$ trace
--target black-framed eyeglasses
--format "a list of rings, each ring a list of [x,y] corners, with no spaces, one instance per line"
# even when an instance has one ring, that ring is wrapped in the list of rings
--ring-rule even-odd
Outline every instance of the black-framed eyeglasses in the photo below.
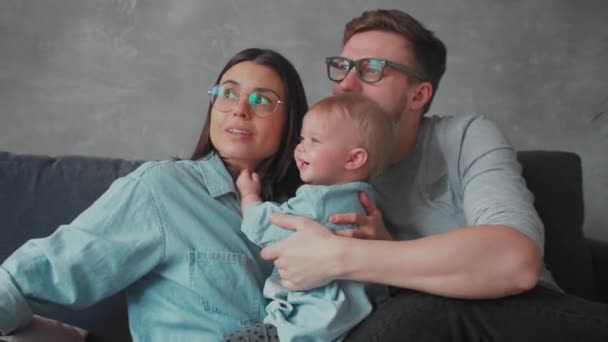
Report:
[[[389,61],[384,59],[372,58],[364,58],[357,60],[353,60],[343,57],[326,57],[327,74],[329,79],[335,82],[341,82],[348,74],[352,68],[356,69],[358,78],[364,82],[370,84],[378,82],[383,78],[385,67],[388,66],[393,68],[411,77],[425,82],[426,78],[419,72],[410,66]]]
[[[237,83],[228,81],[221,84],[216,85],[208,92],[212,106],[219,111],[226,112],[233,110],[240,100],[241,94],[240,88]],[[259,117],[265,117],[270,115],[275,112],[278,106],[284,102],[280,100],[278,95],[272,90],[264,88],[257,88],[247,94],[247,102],[253,114]]]

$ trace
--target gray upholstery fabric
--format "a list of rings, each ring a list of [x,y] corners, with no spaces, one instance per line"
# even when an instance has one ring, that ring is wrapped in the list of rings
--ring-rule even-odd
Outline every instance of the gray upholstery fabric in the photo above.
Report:
[[[84,157],[56,157],[22,155],[0,152],[0,217],[2,224],[2,232],[0,236],[0,260],[4,260],[16,249],[29,239],[47,236],[53,232],[60,224],[69,223],[107,189],[113,180],[128,173],[142,163],[111,159]],[[131,340],[128,328],[125,295],[121,293],[105,300],[92,307],[78,311],[61,308],[55,311],[39,314],[86,329],[103,341],[122,342]]]
[[[138,166],[142,162],[88,157],[56,157],[22,155],[0,152],[0,219],[2,223],[0,238],[0,260],[3,260],[28,239],[50,235],[60,224],[70,222],[104,192],[115,178],[125,175]],[[545,225],[546,235],[546,250],[545,261],[563,290],[588,298],[594,298],[594,280],[590,250],[582,235],[583,208],[580,158],[575,153],[538,151],[526,151],[518,154],[528,186],[536,196],[535,205]],[[88,330],[102,341],[122,342],[130,341],[124,295],[120,294],[84,310],[74,311],[61,308],[55,311],[41,314]]]
[[[545,263],[554,276],[558,284],[567,292],[591,299],[595,296],[593,269],[591,252],[584,238],[582,228],[584,220],[584,211],[582,185],[581,160],[576,153],[540,151],[527,151],[518,153],[518,157],[523,167],[523,174],[529,188],[535,196],[535,206],[545,226]]]

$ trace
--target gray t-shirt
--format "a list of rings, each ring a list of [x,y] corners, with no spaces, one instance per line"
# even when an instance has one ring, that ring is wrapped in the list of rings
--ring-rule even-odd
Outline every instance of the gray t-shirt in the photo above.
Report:
[[[503,224],[513,227],[528,236],[544,251],[544,234],[543,225],[533,206],[533,196],[527,188],[513,147],[493,123],[479,116],[445,117],[432,116],[423,118],[415,149],[404,159],[392,165],[373,181],[378,197],[378,206],[383,214],[387,228],[396,239],[407,240],[432,235],[471,225],[492,224]],[[540,284],[560,290],[545,266],[540,280]]]

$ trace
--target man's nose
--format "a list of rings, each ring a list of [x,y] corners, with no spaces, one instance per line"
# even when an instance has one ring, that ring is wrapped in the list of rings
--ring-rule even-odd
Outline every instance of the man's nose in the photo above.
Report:
[[[338,93],[343,92],[356,92],[358,93],[362,91],[362,86],[361,81],[358,77],[356,68],[352,68],[347,74],[345,78],[341,82],[335,83],[334,92]]]

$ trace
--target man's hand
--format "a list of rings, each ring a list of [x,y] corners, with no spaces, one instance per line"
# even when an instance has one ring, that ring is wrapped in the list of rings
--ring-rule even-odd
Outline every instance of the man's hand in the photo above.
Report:
[[[255,172],[246,169],[242,170],[236,180],[236,185],[239,192],[241,196],[242,207],[245,207],[252,202],[257,202],[261,201],[260,195],[261,187],[261,183],[259,175]]]
[[[335,214],[330,217],[330,222],[337,224],[350,224],[359,227],[355,229],[349,229],[336,232],[336,234],[345,237],[352,237],[361,239],[380,240],[393,240],[393,238],[386,229],[383,222],[382,214],[370,199],[364,191],[359,194],[360,200],[368,215],[367,217],[356,213]]]
[[[295,231],[290,237],[267,247],[262,250],[261,257],[267,260],[274,260],[274,265],[278,268],[282,287],[291,290],[305,290],[322,286],[337,278],[340,272],[339,259],[339,242],[340,238],[327,228],[313,220],[305,217],[276,213],[271,215],[270,219],[273,224]]]

